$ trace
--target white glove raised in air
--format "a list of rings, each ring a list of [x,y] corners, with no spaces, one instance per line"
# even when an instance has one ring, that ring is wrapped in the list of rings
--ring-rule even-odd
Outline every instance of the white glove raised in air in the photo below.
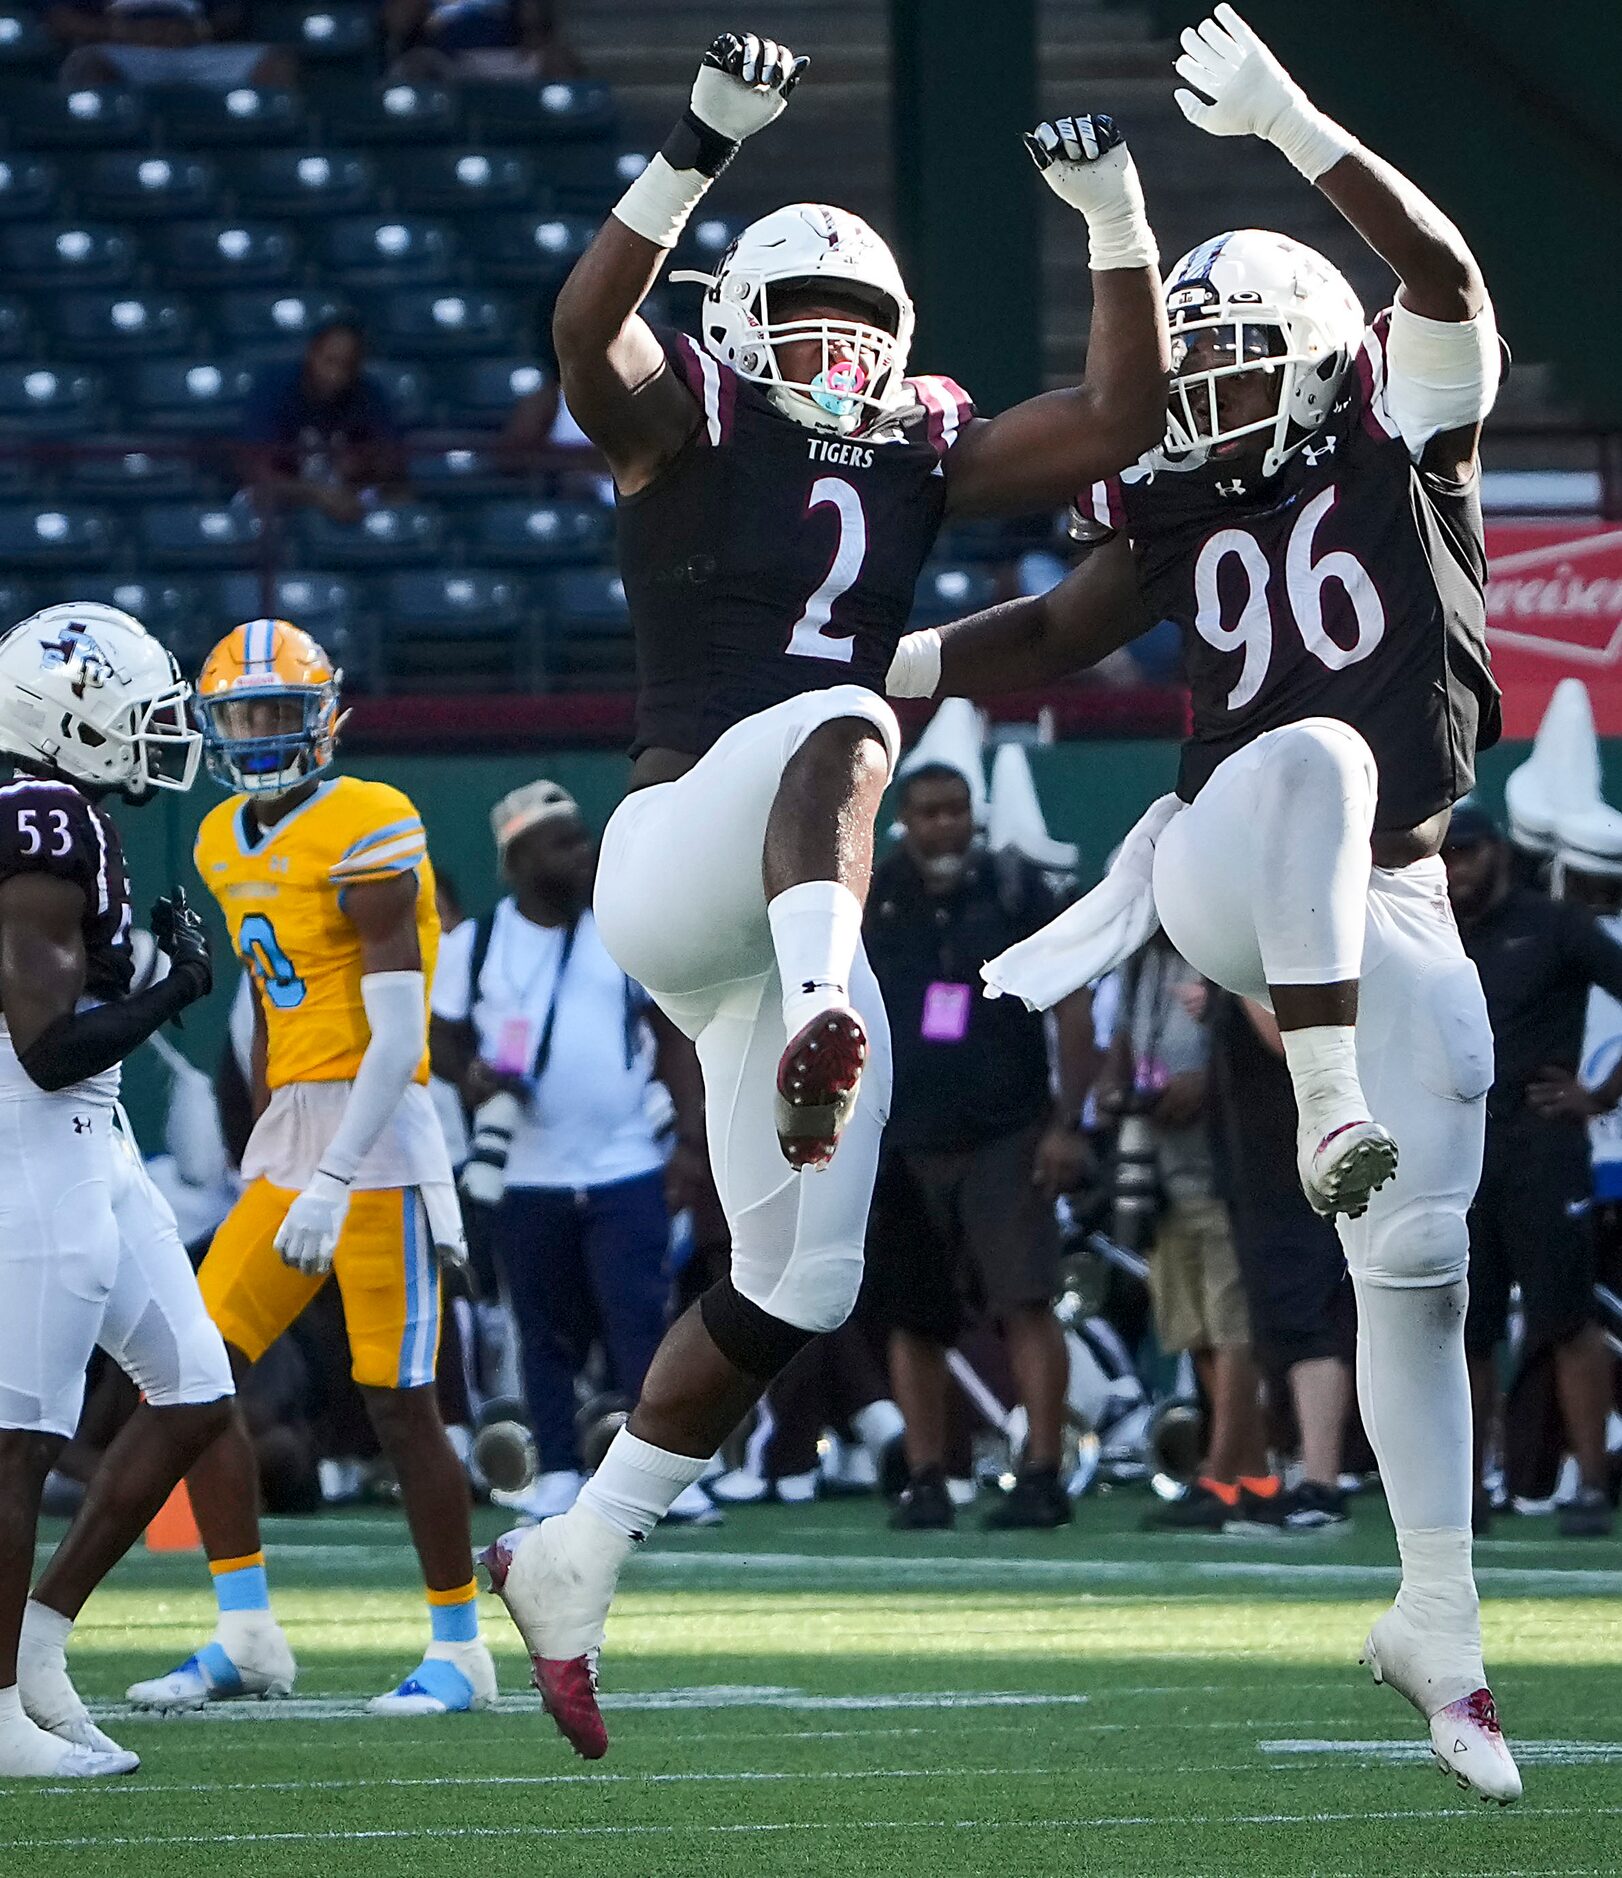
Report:
[[[1177,89],[1176,100],[1188,121],[1215,136],[1254,135],[1272,143],[1311,182],[1357,146],[1356,140],[1320,111],[1233,7],[1223,0],[1198,28],[1186,28],[1181,35],[1182,54],[1175,62],[1176,73],[1197,90]]]
[[[1093,114],[1046,121],[1023,138],[1035,163],[1053,192],[1087,219],[1091,265],[1092,269],[1134,268],[1155,264],[1159,255],[1147,220],[1141,182],[1120,130],[1109,115]]]
[[[772,123],[784,110],[790,95],[809,64],[808,57],[796,57],[788,47],[754,34],[720,34],[706,51],[691,93],[691,112],[708,128],[734,144],[742,141]]]
[[[346,1218],[350,1195],[347,1184],[330,1174],[318,1170],[304,1190],[293,1201],[273,1242],[286,1265],[308,1276],[326,1276],[332,1269],[336,1248]]]

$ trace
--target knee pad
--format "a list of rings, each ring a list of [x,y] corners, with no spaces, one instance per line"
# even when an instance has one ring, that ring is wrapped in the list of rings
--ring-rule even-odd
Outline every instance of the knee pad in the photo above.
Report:
[[[1341,1238],[1354,1281],[1383,1289],[1416,1289],[1442,1287],[1467,1276],[1469,1241],[1466,1219],[1468,1195],[1457,1195],[1444,1199],[1426,1198],[1381,1209],[1375,1206],[1359,1220],[1341,1223]]]
[[[701,1319],[708,1334],[729,1362],[745,1373],[770,1382],[819,1332],[801,1328],[771,1314],[739,1293],[728,1276],[724,1276],[703,1294],[699,1303]]]

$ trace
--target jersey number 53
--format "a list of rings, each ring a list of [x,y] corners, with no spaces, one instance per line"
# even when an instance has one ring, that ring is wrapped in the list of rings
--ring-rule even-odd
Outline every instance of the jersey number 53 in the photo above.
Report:
[[[1332,483],[1302,509],[1285,543],[1284,602],[1307,650],[1333,671],[1369,658],[1384,637],[1387,615],[1369,572],[1350,550],[1336,549],[1314,558],[1314,537],[1338,494]],[[1236,527],[1219,530],[1204,542],[1194,568],[1195,630],[1218,652],[1243,651],[1243,665],[1226,702],[1228,710],[1239,711],[1258,697],[1267,677],[1274,644],[1269,588],[1273,570],[1263,546],[1250,531]],[[1330,636],[1324,619],[1324,590],[1332,584],[1341,587],[1351,607],[1356,632],[1349,645]],[[1245,594],[1236,619],[1225,622],[1219,584],[1224,562],[1234,556],[1245,576]]]

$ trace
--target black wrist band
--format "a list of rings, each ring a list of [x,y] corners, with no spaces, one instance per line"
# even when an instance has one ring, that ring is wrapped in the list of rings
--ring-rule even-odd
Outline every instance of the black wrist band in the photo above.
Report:
[[[675,170],[695,170],[712,181],[721,173],[737,152],[738,143],[725,137],[704,122],[689,108],[667,137],[660,153]]]

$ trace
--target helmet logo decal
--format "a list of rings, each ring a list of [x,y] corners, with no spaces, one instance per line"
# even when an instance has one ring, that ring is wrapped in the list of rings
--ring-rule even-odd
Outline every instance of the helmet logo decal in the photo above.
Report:
[[[76,621],[69,621],[56,640],[40,640],[42,668],[71,667],[70,686],[75,696],[82,699],[88,687],[101,688],[114,674],[114,668],[85,627]]]

